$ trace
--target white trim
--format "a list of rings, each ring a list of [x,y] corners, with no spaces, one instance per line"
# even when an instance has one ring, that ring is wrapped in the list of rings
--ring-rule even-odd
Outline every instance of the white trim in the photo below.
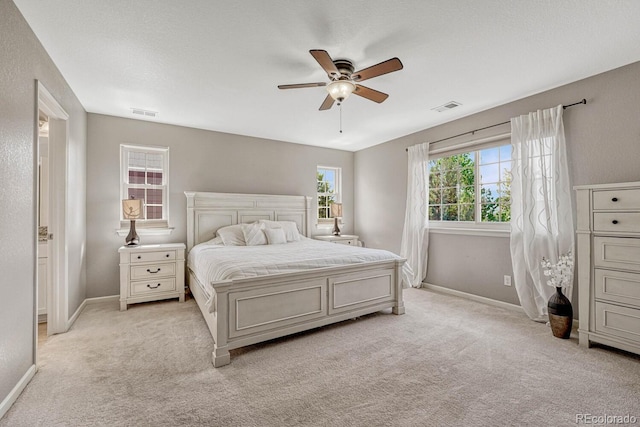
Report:
[[[136,227],[136,231],[138,235],[146,236],[151,236],[170,235],[176,227],[147,227],[149,228],[141,227]],[[116,229],[115,231],[117,235],[122,237],[127,236],[129,232],[129,228],[121,229]]]
[[[68,331],[69,329],[77,319],[80,314],[85,307],[86,305],[86,298],[80,305],[68,321],[66,327]]]
[[[422,288],[445,294],[451,295],[478,302],[519,312],[525,315],[525,313],[521,306],[477,295],[472,294],[457,290],[444,287],[423,282],[422,284]]]
[[[35,374],[37,369],[35,364],[30,366],[28,370],[0,404],[0,419],[4,416],[15,402],[25,388],[31,380]]]
[[[424,289],[440,293],[454,296],[481,303],[514,311],[527,315],[522,308],[522,307],[518,305],[497,300],[468,293],[461,291],[427,283],[423,281],[421,288]],[[573,320],[572,330],[577,330],[579,327],[579,320],[575,318]]]
[[[494,237],[506,238],[510,237],[510,229],[482,228],[461,227],[441,226],[434,226],[434,222],[430,222],[429,227],[429,233],[440,234],[464,235],[471,236]]]
[[[87,305],[100,303],[107,302],[119,302],[120,295],[118,293],[117,295],[113,295],[100,297],[96,297],[88,298],[84,301]]]
[[[68,253],[67,230],[67,186],[69,134],[69,115],[60,105],[40,81],[36,80],[37,86],[36,133],[38,120],[39,110],[43,111],[49,118],[49,228],[54,237],[49,243],[50,270],[47,291],[47,335],[66,332],[68,319]],[[34,332],[34,361],[37,360],[37,323]],[[37,220],[38,207],[36,202],[34,215]],[[37,278],[34,282],[37,291]],[[37,250],[35,262],[37,266]]]

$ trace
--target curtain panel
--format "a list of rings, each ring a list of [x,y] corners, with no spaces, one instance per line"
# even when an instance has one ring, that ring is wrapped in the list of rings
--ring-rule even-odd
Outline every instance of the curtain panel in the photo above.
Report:
[[[406,208],[400,255],[407,260],[403,267],[402,275],[404,287],[420,287],[427,272],[428,246],[428,206],[429,184],[428,177],[429,143],[422,143],[408,148],[408,171]]]
[[[548,278],[544,276],[541,264],[543,257],[555,264],[560,256],[574,250],[574,228],[571,207],[571,198],[566,147],[562,116],[564,108],[560,105],[551,109],[541,110],[511,119],[512,147],[511,224],[510,246],[515,286],[521,305],[528,316],[535,321],[547,321],[547,305],[549,298],[555,293],[555,288],[547,284]],[[573,280],[569,280],[569,285],[562,290],[571,299]]]

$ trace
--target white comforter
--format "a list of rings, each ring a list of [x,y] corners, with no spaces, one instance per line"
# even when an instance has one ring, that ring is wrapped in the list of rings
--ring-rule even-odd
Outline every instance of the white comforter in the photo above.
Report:
[[[400,259],[400,257],[388,251],[343,245],[304,238],[299,241],[276,245],[240,246],[226,246],[219,244],[204,243],[197,245],[188,253],[188,266],[195,274],[200,283],[206,287],[211,283],[223,280],[246,278],[281,273],[306,271],[312,269],[394,259]],[[211,291],[206,289],[207,295]]]

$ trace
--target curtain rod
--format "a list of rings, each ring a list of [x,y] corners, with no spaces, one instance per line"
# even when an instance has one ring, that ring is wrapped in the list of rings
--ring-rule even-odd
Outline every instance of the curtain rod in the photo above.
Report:
[[[428,143],[431,144],[441,142],[461,136],[469,134],[473,134],[476,132],[503,125],[511,123],[508,121],[488,126],[465,132],[449,137],[434,141]],[[563,105],[563,109],[578,105],[583,105],[587,103],[586,99],[583,98],[581,101],[566,105]],[[405,148],[405,151],[408,151],[408,148]]]

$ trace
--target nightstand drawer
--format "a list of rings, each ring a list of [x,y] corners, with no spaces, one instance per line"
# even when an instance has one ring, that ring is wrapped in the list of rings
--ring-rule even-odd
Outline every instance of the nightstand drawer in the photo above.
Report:
[[[158,293],[176,291],[176,282],[175,278],[171,278],[167,279],[163,279],[152,281],[131,282],[131,296],[137,296]]]
[[[151,262],[164,261],[170,261],[176,259],[176,250],[168,250],[166,251],[140,252],[132,252],[130,255],[130,262],[133,263]]]
[[[333,243],[340,244],[348,245],[357,246],[357,239],[347,239],[349,240],[344,239],[346,240],[337,240],[333,241]]]
[[[619,190],[615,190],[593,191],[593,210],[640,210],[640,189],[620,189]]]
[[[156,264],[148,264],[137,266],[131,266],[131,280],[150,279],[160,277],[175,276],[176,272],[176,263],[160,263]]]

